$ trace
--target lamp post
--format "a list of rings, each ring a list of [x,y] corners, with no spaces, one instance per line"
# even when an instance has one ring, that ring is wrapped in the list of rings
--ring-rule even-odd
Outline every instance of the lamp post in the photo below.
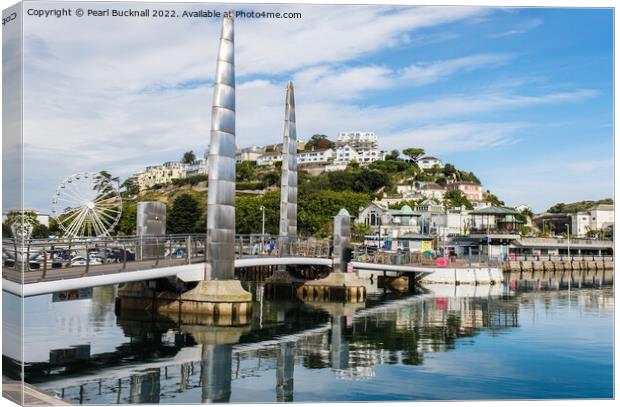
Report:
[[[569,261],[571,260],[570,251],[570,231],[569,224],[565,224],[565,225],[567,228],[567,243],[568,257]]]
[[[265,207],[261,205],[260,208],[260,209],[262,213],[262,223],[261,242],[261,253],[264,253],[264,247],[265,227]]]

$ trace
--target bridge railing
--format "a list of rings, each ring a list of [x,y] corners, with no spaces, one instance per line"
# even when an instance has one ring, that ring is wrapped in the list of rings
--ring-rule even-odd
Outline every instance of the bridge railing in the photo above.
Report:
[[[82,268],[85,274],[92,269],[112,271],[123,271],[139,268],[138,263],[148,263],[148,267],[163,267],[204,262],[207,255],[205,234],[175,234],[154,236],[130,236],[90,239],[80,238],[72,239],[38,240],[32,239],[20,244],[12,239],[4,239],[2,252],[3,260],[3,270],[9,270],[29,272],[34,271],[43,272],[43,277],[50,271],[57,269]],[[234,245],[236,258],[293,256],[316,257],[331,257],[331,247],[328,241],[304,238],[298,238],[282,243],[275,235],[236,235]]]
[[[363,245],[353,245],[353,258],[354,261],[376,264],[420,266],[435,266],[437,258],[431,255],[419,252],[412,252],[404,250],[392,251],[387,251]],[[473,267],[477,266],[488,267],[499,267],[501,258],[497,256],[488,256],[480,254],[481,255],[469,255],[451,256],[447,258],[449,267]]]

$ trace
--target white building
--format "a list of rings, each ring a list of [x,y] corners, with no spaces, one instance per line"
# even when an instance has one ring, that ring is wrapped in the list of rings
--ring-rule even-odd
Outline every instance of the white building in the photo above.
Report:
[[[415,211],[421,214],[421,223],[422,233],[440,237],[443,240],[447,240],[448,237],[463,234],[467,232],[472,223],[471,217],[465,208],[461,208],[445,209],[443,205],[437,204],[428,199],[415,207]]]
[[[274,165],[275,162],[281,162],[283,158],[282,153],[276,152],[272,152],[270,153],[266,153],[258,157],[256,161],[258,167],[259,166],[270,166]]]
[[[421,189],[420,194],[427,198],[433,199],[443,200],[446,192],[447,192],[447,188],[438,184],[429,182],[424,184]]]
[[[361,164],[365,164],[384,159],[384,153],[379,149],[378,142],[378,137],[372,132],[340,132],[337,137],[336,144],[336,151],[334,164],[346,164],[355,161]]]
[[[304,151],[297,154],[297,162],[299,165],[312,164],[324,164],[326,165],[333,161],[335,153],[333,149],[324,149],[322,150]]]
[[[435,168],[435,167],[439,168],[443,168],[444,166],[443,162],[440,160],[434,157],[430,156],[426,156],[421,158],[417,161],[418,167],[425,170],[428,169]]]
[[[606,229],[614,224],[614,204],[600,204],[587,211],[571,214],[571,234],[575,235],[578,237],[585,237],[589,231],[600,231]]]
[[[136,182],[140,189],[141,190],[152,187],[159,184],[166,184],[171,182],[176,179],[185,178],[185,171],[184,164],[174,161],[170,162],[167,162],[161,165],[148,166],[146,169],[135,174]]]
[[[249,161],[257,161],[259,157],[265,153],[265,149],[261,147],[255,146],[257,145],[252,145],[252,146],[244,148],[237,150],[236,157],[236,162]]]
[[[199,175],[208,175],[208,161],[205,159],[199,159],[192,163],[188,164],[183,164],[183,178]]]

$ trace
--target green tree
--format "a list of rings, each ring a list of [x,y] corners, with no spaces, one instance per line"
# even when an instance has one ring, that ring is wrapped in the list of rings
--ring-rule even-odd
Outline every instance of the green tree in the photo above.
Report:
[[[181,159],[181,163],[186,164],[191,164],[195,162],[196,161],[196,157],[194,152],[192,151],[194,150],[191,150],[184,153]]]
[[[351,229],[352,241],[354,242],[358,242],[360,243],[364,241],[365,236],[369,234],[370,232],[370,227],[365,223],[352,222]]]
[[[443,171],[444,175],[448,178],[453,178],[457,171],[454,165],[448,163],[444,165]]]
[[[175,200],[168,216],[166,228],[168,233],[174,234],[183,233],[191,233],[195,232],[199,220],[201,216],[201,211],[197,201],[189,194],[180,194]]]
[[[400,154],[399,150],[395,149],[385,156],[385,160],[392,161],[394,161],[398,160]]]
[[[326,135],[322,134],[314,134],[306,144],[305,149],[306,151],[311,150],[318,150],[332,148],[335,146],[335,143],[329,140]]]
[[[280,184],[281,173],[276,171],[272,171],[265,173],[261,176],[261,180],[265,183],[266,186],[275,186]]]
[[[136,233],[137,206],[137,202],[133,201],[123,202],[123,203],[121,216],[117,225],[116,228],[117,233],[123,235],[135,235]]]
[[[123,195],[129,197],[134,196],[138,194],[140,190],[139,187],[136,182],[135,178],[131,177],[127,179],[121,184],[121,186]]]
[[[38,224],[34,226],[32,233],[32,238],[39,239],[44,239],[49,237],[50,236],[50,232],[48,227],[42,224],[38,223]]]
[[[412,162],[416,163],[419,158],[425,154],[425,150],[421,148],[408,148],[403,150],[403,154],[404,154],[410,158]]]
[[[356,160],[352,160],[348,165],[347,167],[351,169],[358,169],[360,168],[360,164]]]
[[[483,194],[483,201],[491,204],[492,206],[496,206],[500,207],[504,206],[504,202],[500,200],[497,196],[493,194],[488,190]]]
[[[236,164],[236,174],[237,180],[242,181],[249,181],[253,180],[256,172],[256,163],[252,161],[243,161]]]
[[[452,189],[454,190],[447,191],[444,197],[444,205],[448,208],[455,208],[463,206],[470,210],[473,209],[472,203],[468,200],[463,191],[456,189]]]
[[[333,221],[333,216],[335,216],[341,208],[346,208],[352,214],[357,214],[361,206],[367,206],[371,200],[370,194],[345,191],[317,190],[319,191],[309,191],[299,196],[298,217],[298,225],[300,232],[305,235],[316,235],[322,230],[328,230]]]
[[[3,222],[2,225],[2,238],[12,238],[13,236],[12,231],[9,225],[5,222]]]

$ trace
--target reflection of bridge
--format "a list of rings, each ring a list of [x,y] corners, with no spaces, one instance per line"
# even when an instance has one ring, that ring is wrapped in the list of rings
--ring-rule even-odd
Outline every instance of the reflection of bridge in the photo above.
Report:
[[[9,240],[3,243],[3,289],[17,295],[30,296],[75,289],[171,277],[176,277],[186,282],[203,280],[205,264],[205,235],[163,235],[165,236],[127,237],[108,239],[82,239],[29,242],[21,252]],[[297,238],[284,243],[276,237],[267,235],[240,235],[235,239],[235,268],[242,268],[268,266],[304,266],[333,267],[332,248],[329,241]],[[351,262],[355,269],[391,271],[421,275],[430,273],[434,270],[409,253],[386,255],[378,253],[374,256],[360,255],[360,261]]]
[[[373,374],[375,364],[395,363],[392,359],[395,355],[402,364],[422,364],[424,359],[423,353],[449,350],[451,342],[458,338],[474,335],[476,330],[483,327],[497,329],[516,325],[516,318],[505,319],[503,315],[516,313],[517,309],[509,309],[495,305],[490,309],[485,306],[471,308],[468,298],[453,299],[454,303],[447,308],[428,301],[430,296],[422,295],[379,304],[356,313],[349,319],[334,314],[327,323],[319,323],[302,331],[256,342],[225,345],[200,345],[184,348],[174,357],[158,361],[103,369],[92,375],[83,376],[77,384],[74,378],[62,378],[38,383],[39,387],[50,390],[55,389],[66,398],[75,401],[83,399],[97,402],[97,393],[103,384],[107,398],[130,399],[135,395],[142,402],[158,402],[160,395],[189,391],[193,388],[201,388],[202,400],[227,401],[231,392],[231,381],[254,375],[266,370],[275,371],[274,383],[277,401],[293,401],[293,373],[295,365],[302,364],[307,368],[331,368],[336,376],[342,378],[363,378]],[[486,286],[485,294],[502,292],[499,286]],[[380,333],[384,333],[389,324],[392,340],[385,342]],[[414,328],[407,320],[413,315],[423,324]],[[360,330],[370,324],[378,324],[376,328],[356,333],[353,324]],[[457,312],[462,318],[449,319],[445,316],[447,312]],[[457,321],[465,321],[463,326],[446,326]],[[214,368],[220,369],[218,376],[209,375]],[[159,391],[148,391],[154,385]],[[257,364],[248,360],[256,359]]]

